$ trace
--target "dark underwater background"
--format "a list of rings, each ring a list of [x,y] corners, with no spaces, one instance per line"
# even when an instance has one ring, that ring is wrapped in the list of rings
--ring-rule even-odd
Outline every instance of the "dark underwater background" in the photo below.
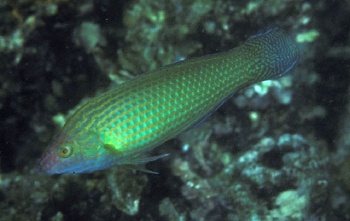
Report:
[[[350,1],[258,0],[132,0],[0,0],[0,220],[49,220],[53,221],[74,220],[143,220],[147,221],[184,220],[214,221],[249,220],[350,220]],[[252,85],[238,92],[200,125],[152,150],[150,156],[171,153],[168,157],[147,164],[146,168],[159,174],[146,173],[121,166],[87,174],[46,175],[36,171],[41,155],[67,119],[83,104],[93,97],[143,73],[183,59],[226,51],[237,46],[250,37],[266,31],[272,28],[280,28],[285,30],[298,47],[299,59],[294,68],[284,76]]]

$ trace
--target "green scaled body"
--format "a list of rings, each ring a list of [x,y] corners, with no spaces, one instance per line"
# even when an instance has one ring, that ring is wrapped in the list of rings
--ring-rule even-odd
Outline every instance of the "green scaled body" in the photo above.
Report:
[[[233,94],[242,88],[254,83],[272,78],[288,72],[296,63],[298,56],[296,47],[283,30],[279,29],[273,29],[265,33],[251,38],[241,45],[227,52],[182,61],[145,74],[121,85],[95,98],[78,110],[67,122],[65,126],[44,155],[39,167],[43,171],[47,173],[77,173],[98,170],[121,164],[143,162],[140,154],[153,148],[187,130],[197,124],[217,108]]]

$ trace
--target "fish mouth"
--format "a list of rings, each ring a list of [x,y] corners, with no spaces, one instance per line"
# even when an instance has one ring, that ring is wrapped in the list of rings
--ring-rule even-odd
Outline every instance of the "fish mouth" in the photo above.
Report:
[[[48,167],[44,160],[45,159],[42,159],[39,164],[36,168],[37,171],[41,173],[48,174],[54,174],[54,172],[49,168]]]
[[[53,169],[56,165],[57,167],[57,159],[58,155],[56,152],[52,151],[47,151],[49,152],[45,152],[41,159],[39,164],[37,167],[37,171],[42,173],[49,174],[55,174],[55,172]]]

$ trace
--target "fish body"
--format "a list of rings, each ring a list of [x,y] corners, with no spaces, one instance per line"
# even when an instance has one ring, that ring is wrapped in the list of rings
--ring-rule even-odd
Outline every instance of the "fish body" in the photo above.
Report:
[[[166,66],[154,71],[149,72],[123,84],[93,99],[78,110],[67,122],[43,156],[38,169],[49,174],[90,172],[124,164],[136,164],[146,162],[157,158],[142,158],[143,153],[155,147],[189,129],[199,123],[214,111],[235,92],[251,84],[282,75],[290,70],[295,64],[298,58],[298,53],[295,45],[282,29],[272,29],[267,32],[250,38],[241,45],[227,52],[190,59]]]

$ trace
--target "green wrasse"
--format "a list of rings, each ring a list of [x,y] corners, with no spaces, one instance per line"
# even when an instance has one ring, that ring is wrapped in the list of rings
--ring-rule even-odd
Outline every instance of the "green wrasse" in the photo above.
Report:
[[[49,174],[90,172],[124,164],[135,164],[147,162],[160,157],[154,157],[144,158],[144,153],[194,126],[206,118],[234,93],[248,85],[282,75],[290,70],[295,64],[298,58],[297,48],[282,29],[273,29],[262,34],[252,37],[241,45],[227,52],[190,59],[163,67],[157,70],[149,72],[123,84],[93,99],[78,110],[67,122],[43,156],[39,166],[39,170]]]

